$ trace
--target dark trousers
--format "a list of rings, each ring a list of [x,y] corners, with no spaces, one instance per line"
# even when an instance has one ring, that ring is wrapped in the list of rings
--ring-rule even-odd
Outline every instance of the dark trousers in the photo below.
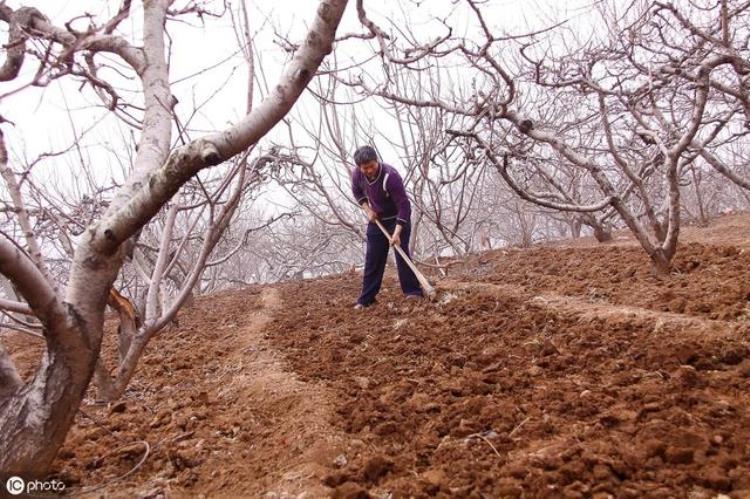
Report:
[[[381,286],[390,246],[390,242],[375,223],[369,223],[366,230],[367,244],[365,265],[362,292],[357,302],[366,306],[372,304]],[[406,295],[423,295],[419,283],[414,273],[396,251],[396,256],[398,275],[402,291]],[[400,236],[401,242],[400,246],[409,257],[411,257],[409,250],[410,224],[406,224]],[[381,222],[391,235],[396,225],[396,219]]]

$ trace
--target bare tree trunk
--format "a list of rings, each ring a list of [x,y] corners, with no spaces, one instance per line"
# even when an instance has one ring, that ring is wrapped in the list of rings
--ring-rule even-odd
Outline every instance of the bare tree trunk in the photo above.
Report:
[[[579,217],[575,217],[568,223],[570,230],[571,234],[571,238],[575,239],[579,239],[581,235],[582,222]]]
[[[47,470],[65,438],[85,392],[90,376],[85,362],[79,362],[78,369],[71,369],[70,362],[66,356],[48,352],[44,356],[43,363],[32,382],[16,390],[11,397],[5,397],[0,405],[0,439],[4,451],[0,457],[0,469],[7,473],[14,474],[23,473],[26,478],[41,477]],[[83,359],[92,357],[91,352],[86,352],[80,355]]]
[[[612,236],[611,229],[607,226],[598,223],[593,226],[594,236],[598,242],[602,243],[612,241]]]
[[[87,272],[87,290],[93,294],[85,296],[85,301],[61,302],[33,264],[17,255],[15,263],[0,257],[0,271],[9,276],[22,272],[36,281],[20,291],[43,323],[47,347],[40,366],[31,382],[0,400],[0,469],[9,473],[23,473],[31,478],[45,473],[63,442],[83,397],[94,370],[100,346],[105,300],[117,272],[105,267],[108,273],[98,267],[99,259],[84,260],[81,265]],[[2,264],[15,264],[12,270]]]
[[[671,260],[674,255],[667,254],[663,249],[659,248],[649,255],[651,259],[652,265],[652,270],[655,274],[660,275],[665,275],[669,274],[672,269]]]
[[[693,178],[693,183],[696,196],[696,201],[698,206],[699,214],[699,225],[705,228],[708,224],[708,218],[705,211],[704,203],[701,186],[701,177],[696,171],[695,165],[692,165],[691,169],[691,173]]]
[[[9,355],[5,349],[3,344],[0,340],[0,400],[1,400],[7,397],[23,386],[23,382],[17,372]]]
[[[132,65],[142,79],[146,108],[134,171],[114,197],[102,218],[90,226],[76,249],[64,298],[59,295],[37,266],[16,246],[0,237],[0,272],[12,280],[43,325],[48,348],[32,382],[18,387],[9,374],[12,391],[0,399],[0,470],[30,478],[44,475],[62,445],[96,368],[101,346],[104,312],[110,290],[124,260],[127,241],[155,216],[181,186],[200,171],[229,159],[258,141],[290,110],[330,50],[347,0],[322,0],[305,42],[301,45],[274,91],[258,107],[229,129],[195,141],[170,153],[171,119],[169,81],[165,58],[164,29],[168,0],[144,1],[143,49],[123,48],[124,40],[110,47]],[[149,337],[144,326],[132,340],[123,366],[128,370],[119,377],[127,382]],[[54,32],[55,40],[65,44],[71,36],[67,31],[52,27],[42,18],[34,32]],[[184,298],[148,329],[150,335],[175,315]],[[9,357],[3,353],[0,357],[4,372],[8,371]]]
[[[94,322],[77,313],[75,308],[61,301],[56,291],[32,261],[16,246],[5,240],[0,240],[0,272],[13,281],[33,312],[43,325],[47,349],[33,380],[25,385],[18,385],[10,357],[3,351],[0,355],[4,380],[11,382],[0,398],[0,470],[9,473],[23,473],[31,478],[44,473],[62,444],[88,384],[93,370],[101,336],[93,333],[91,327]]]

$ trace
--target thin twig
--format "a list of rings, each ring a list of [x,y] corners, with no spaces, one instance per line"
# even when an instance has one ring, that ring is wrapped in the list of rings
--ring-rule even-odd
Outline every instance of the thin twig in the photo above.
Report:
[[[509,433],[508,438],[512,438],[515,433],[527,422],[531,419],[531,416],[530,416],[526,418],[520,423]]]
[[[89,487],[85,487],[78,491],[69,495],[74,496],[78,496],[102,489],[131,475],[140,468],[149,456],[151,449],[147,441],[143,440],[123,445],[108,453],[101,457],[102,460],[107,457],[127,448],[137,445],[144,445],[145,451],[143,455],[136,465],[123,475],[98,485]]]
[[[122,450],[135,445],[143,445],[145,449],[144,454],[136,465],[124,474],[106,482],[95,486],[85,487],[74,493],[69,494],[72,496],[78,496],[92,492],[106,487],[129,476],[142,466],[151,452],[151,448],[147,441],[141,440],[123,445],[103,455],[100,459],[103,460],[107,457],[112,455]],[[79,412],[84,416],[90,420],[96,425],[108,432],[113,438],[118,438],[110,429],[103,425],[93,417],[79,408]]]
[[[466,438],[479,438],[486,442],[491,448],[498,457],[502,457],[501,455],[495,447],[487,438],[480,434],[477,433],[475,434],[470,435]]]

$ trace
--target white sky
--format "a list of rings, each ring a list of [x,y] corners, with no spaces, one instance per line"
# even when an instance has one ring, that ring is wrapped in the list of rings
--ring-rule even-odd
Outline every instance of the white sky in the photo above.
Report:
[[[46,88],[28,88],[0,100],[1,114],[16,125],[3,127],[11,153],[29,158],[65,147],[71,142],[73,124],[78,131],[95,127],[84,142],[84,161],[95,164],[95,175],[103,181],[114,176],[120,180],[118,161],[128,163],[123,157],[132,131],[104,110],[96,106],[100,103],[88,87],[80,92],[77,84],[54,82]],[[181,119],[186,120],[193,108],[192,103],[212,99],[192,121],[193,127],[206,132],[222,128],[235,121],[244,112],[247,69],[240,54],[229,14],[220,19],[207,18],[204,26],[193,16],[185,17],[186,23],[170,22],[167,27],[173,46],[170,73]],[[318,4],[311,0],[247,0],[251,28],[256,34],[257,61],[272,86],[288,57],[275,41],[274,30],[293,41],[301,40]],[[387,31],[392,29],[389,19],[399,26],[406,25],[422,39],[431,39],[445,31],[434,18],[447,18],[455,28],[454,34],[475,35],[477,28],[464,3],[447,0],[366,1],[365,5],[371,18]],[[489,24],[500,33],[519,33],[538,29],[565,18],[578,26],[587,26],[594,0],[557,1],[553,0],[493,0],[482,6]],[[55,1],[33,0],[25,2],[9,0],[8,4],[15,9],[22,4],[37,7],[59,27],[76,15],[89,13],[99,20],[107,18],[119,8],[120,1],[78,0]],[[79,154],[74,152],[62,158],[55,158],[38,167],[34,177],[41,181],[68,186],[78,178]],[[361,60],[373,52],[363,41],[348,41],[337,48],[337,56],[342,65],[348,59]],[[121,25],[121,33],[138,45],[140,36],[141,3],[134,1],[130,19]],[[356,17],[355,0],[350,0],[339,34],[364,31]],[[10,83],[0,83],[0,96],[16,89],[28,81],[36,68],[28,63],[21,77]],[[121,78],[117,83],[123,87],[123,95],[139,100],[137,85]],[[308,98],[301,101],[294,112],[310,116],[315,114],[314,100]],[[214,69],[190,78],[185,78],[215,65]],[[73,25],[83,29],[86,22],[83,18]],[[272,135],[281,143],[285,139],[277,133]],[[71,118],[66,110],[66,106],[74,110]],[[239,4],[234,0],[231,4],[235,11]],[[107,146],[117,154],[105,152]],[[262,92],[262,85],[255,85]]]

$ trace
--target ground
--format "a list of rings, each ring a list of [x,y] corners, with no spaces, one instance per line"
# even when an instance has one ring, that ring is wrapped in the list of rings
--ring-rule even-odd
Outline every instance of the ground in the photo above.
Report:
[[[447,276],[432,275],[439,291],[437,302],[405,302],[390,275],[375,306],[360,312],[351,309],[362,276],[352,274],[252,288],[201,298],[181,313],[179,321],[152,342],[126,395],[117,403],[102,406],[89,396],[54,466],[56,477],[92,496],[148,497],[193,495],[257,497],[613,497],[750,497],[750,215],[723,217],[707,229],[687,228],[671,275],[653,276],[644,253],[624,235],[604,246],[585,240],[483,253],[449,269]],[[40,349],[28,347],[29,339],[13,336],[8,347],[28,374]]]

